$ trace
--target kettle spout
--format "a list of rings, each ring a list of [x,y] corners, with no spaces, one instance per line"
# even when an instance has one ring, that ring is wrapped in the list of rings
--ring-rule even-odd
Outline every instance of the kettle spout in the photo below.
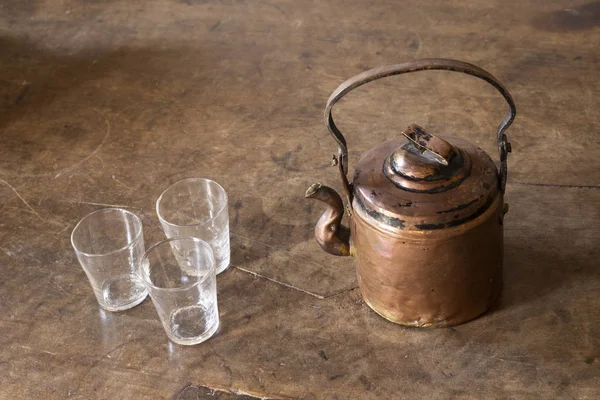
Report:
[[[340,225],[344,212],[344,208],[342,200],[338,193],[332,189],[319,183],[315,183],[309,187],[306,192],[305,197],[319,200],[327,204],[327,208],[318,221],[315,230],[315,236],[317,241],[324,250],[331,254],[339,256],[350,256],[350,232],[347,227]]]

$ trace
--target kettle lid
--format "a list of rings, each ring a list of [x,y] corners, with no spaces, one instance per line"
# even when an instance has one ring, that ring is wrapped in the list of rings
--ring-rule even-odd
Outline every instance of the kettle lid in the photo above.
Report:
[[[400,137],[380,144],[363,155],[356,167],[353,182],[353,187],[355,207],[394,229],[413,230],[431,230],[457,226],[476,218],[488,209],[499,193],[499,183],[497,169],[491,158],[482,150],[467,141],[453,137],[444,138],[428,133],[422,128],[412,124]]]

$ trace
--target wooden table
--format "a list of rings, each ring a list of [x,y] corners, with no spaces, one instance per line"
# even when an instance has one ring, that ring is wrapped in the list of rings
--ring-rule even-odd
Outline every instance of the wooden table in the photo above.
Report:
[[[5,399],[283,398],[322,399],[600,399],[600,194],[599,87],[600,5],[578,1],[340,1],[247,0],[31,1],[5,0],[0,5],[0,396]],[[509,133],[514,152],[510,155],[505,238],[505,284],[500,304],[484,317],[454,328],[432,330],[397,327],[375,314],[361,300],[351,259],[331,257],[320,250],[311,236],[323,205],[302,199],[305,189],[316,180],[340,189],[337,173],[329,164],[336,147],[322,123],[323,103],[341,81],[367,68],[425,57],[444,57],[470,61],[490,71],[511,90],[519,113]],[[199,346],[185,347],[169,344],[150,300],[126,312],[110,313],[100,310],[69,243],[73,225],[88,212],[108,205],[128,208],[143,218],[147,246],[161,238],[154,209],[155,199],[169,184],[189,176],[211,177],[224,185],[230,196],[232,267],[218,278],[221,329],[213,339]],[[483,82],[446,72],[428,72],[384,79],[354,92],[339,105],[335,115],[349,142],[351,168],[363,152],[415,122],[435,133],[449,133],[469,139],[497,158],[493,134],[506,109],[500,96]]]

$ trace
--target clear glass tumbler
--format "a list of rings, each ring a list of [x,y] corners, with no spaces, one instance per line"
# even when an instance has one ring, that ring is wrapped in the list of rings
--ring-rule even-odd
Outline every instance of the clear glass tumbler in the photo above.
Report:
[[[189,237],[168,239],[158,243],[149,248],[143,258],[139,268],[139,275],[146,286],[168,337],[175,343],[185,345],[193,345],[203,342],[208,339],[218,330],[219,320],[217,300],[215,260],[210,246],[205,242],[197,238]]]
[[[156,211],[164,232],[168,238],[181,237],[195,237],[207,242],[212,248],[216,262],[216,274],[222,273],[229,266],[230,260],[230,245],[228,207],[228,201],[226,192],[219,184],[211,180],[202,178],[188,178],[175,183],[165,190],[158,199],[156,203]]]
[[[95,211],[86,216],[77,224],[72,233],[71,238],[72,245],[79,261],[88,278],[100,306],[109,311],[119,311],[131,308],[141,303],[147,297],[147,291],[137,274],[137,267],[144,253],[144,241],[141,220],[134,214],[126,210],[117,208],[107,208]]]

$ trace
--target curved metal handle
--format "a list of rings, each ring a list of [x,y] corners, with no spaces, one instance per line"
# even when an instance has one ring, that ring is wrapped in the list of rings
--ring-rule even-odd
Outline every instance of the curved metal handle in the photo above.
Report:
[[[334,160],[338,165],[349,204],[352,202],[352,191],[347,177],[348,161],[348,154],[346,140],[333,121],[332,108],[342,97],[352,90],[374,80],[394,75],[425,70],[445,70],[465,73],[484,80],[496,88],[503,96],[509,106],[507,115],[498,127],[497,140],[500,156],[501,166],[499,174],[499,183],[500,191],[504,194],[507,176],[507,153],[512,151],[505,132],[515,119],[516,109],[512,97],[508,91],[496,78],[486,71],[472,64],[460,61],[448,59],[423,59],[410,62],[375,68],[365,71],[345,81],[332,93],[327,102],[325,113],[325,122],[330,132],[338,144],[339,148],[338,155]]]

